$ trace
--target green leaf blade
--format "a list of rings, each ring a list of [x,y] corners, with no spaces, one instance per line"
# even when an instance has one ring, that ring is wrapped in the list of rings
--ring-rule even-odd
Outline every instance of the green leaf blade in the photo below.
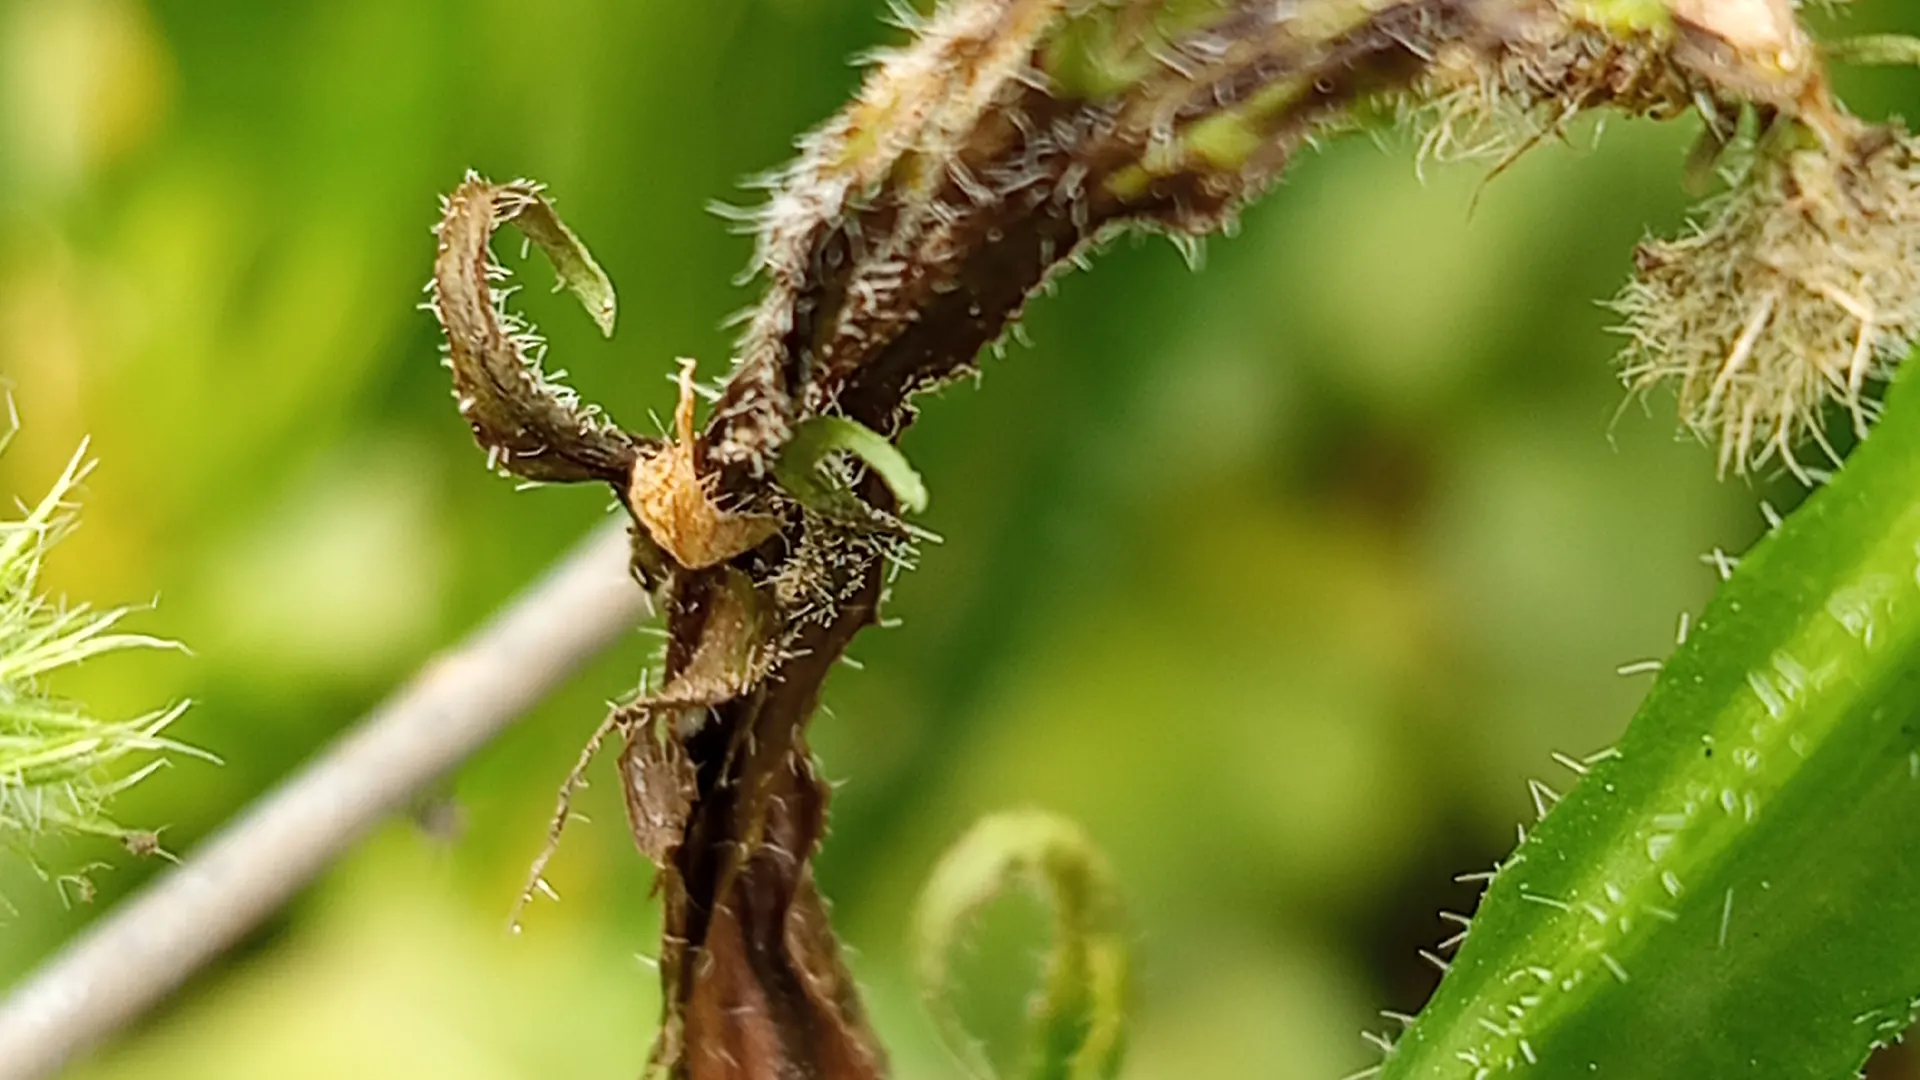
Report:
[[[548,201],[532,185],[521,185],[527,196],[512,219],[524,235],[541,249],[554,269],[559,285],[573,294],[587,311],[604,336],[612,337],[617,317],[616,293],[611,281],[584,243],[560,218]]]
[[[1834,481],[1746,557],[1661,676],[1624,738],[1554,810],[1495,878],[1459,957],[1425,1013],[1385,1064],[1385,1077],[1471,1078],[1523,1067],[1534,1077],[1843,1076],[1858,1068],[1873,1047],[1905,1030],[1920,985],[1920,549],[1920,386],[1902,385],[1891,395],[1886,418]]]

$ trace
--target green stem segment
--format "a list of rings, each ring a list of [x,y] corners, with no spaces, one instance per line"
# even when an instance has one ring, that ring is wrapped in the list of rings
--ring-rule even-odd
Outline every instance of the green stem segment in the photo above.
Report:
[[[1852,1076],[1874,1048],[1900,1035],[1914,1018],[1920,984],[1920,529],[1920,375],[1894,388],[1883,421],[1835,479],[1746,556],[1666,667],[1619,745],[1581,766],[1586,775],[1495,875],[1468,938],[1436,996],[1384,1065],[1384,1077],[1470,1080],[1522,1069],[1534,1077]]]

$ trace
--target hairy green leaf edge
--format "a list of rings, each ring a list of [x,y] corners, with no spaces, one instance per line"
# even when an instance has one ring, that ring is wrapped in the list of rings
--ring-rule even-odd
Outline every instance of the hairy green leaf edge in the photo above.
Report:
[[[1471,1080],[1523,1069],[1529,1077],[1837,1077],[1854,1075],[1874,1048],[1899,1037],[1914,1020],[1920,980],[1920,376],[1909,373],[1891,389],[1884,418],[1836,477],[1744,557],[1665,668],[1617,748],[1567,765],[1585,775],[1495,874],[1463,945],[1432,1001],[1380,1068],[1384,1078]]]

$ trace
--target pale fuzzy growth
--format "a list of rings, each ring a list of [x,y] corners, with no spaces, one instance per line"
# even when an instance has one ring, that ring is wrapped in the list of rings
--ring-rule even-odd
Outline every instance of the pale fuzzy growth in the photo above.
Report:
[[[1877,406],[1866,394],[1867,384],[1884,380],[1920,337],[1920,166],[1915,166],[1913,141],[1903,133],[1873,133],[1837,160],[1823,151],[1803,150],[1759,160],[1730,192],[1709,205],[1684,237],[1644,242],[1636,255],[1637,275],[1613,304],[1627,320],[1623,378],[1637,391],[1670,382],[1677,388],[1683,423],[1717,448],[1721,472],[1745,473],[1776,462],[1805,478],[1797,447],[1810,439],[1831,459],[1838,458],[1822,430],[1827,403],[1839,403],[1863,436]]]
[[[1417,141],[1417,165],[1509,160],[1556,131],[1579,107],[1560,103],[1562,80],[1540,71],[1540,57],[1510,53],[1490,64],[1480,51],[1457,44],[1439,49],[1422,79],[1396,101],[1400,128],[1412,132]]]
[[[1421,88],[1397,101],[1398,128],[1411,132],[1417,141],[1417,166],[1423,173],[1427,165],[1509,159],[1546,135],[1548,128],[1539,115],[1540,97],[1529,92],[1516,94],[1503,72],[1490,75],[1464,66],[1456,79],[1440,69],[1423,81]]]
[[[121,722],[96,719],[78,704],[48,695],[44,683],[53,674],[102,655],[133,649],[178,647],[171,642],[116,630],[130,609],[101,610],[52,602],[41,596],[41,570],[48,551],[75,525],[70,496],[91,469],[82,446],[46,496],[17,519],[0,521],[0,843],[32,857],[34,843],[44,836],[85,834],[115,838],[137,853],[157,853],[155,834],[126,829],[108,815],[111,798],[164,766],[169,753],[199,754],[163,736],[166,729],[184,710],[184,704]],[[70,874],[58,877],[86,897],[90,888],[84,877]]]
[[[1421,79],[1395,103],[1401,125],[1417,137],[1419,162],[1497,161],[1501,168],[1540,142],[1563,136],[1571,120],[1601,105],[1631,115],[1672,115],[1693,104],[1695,85],[1666,52],[1644,41],[1627,48],[1619,39],[1573,21],[1556,9],[1543,9],[1510,28],[1508,46],[1490,51],[1459,44],[1438,47]]]

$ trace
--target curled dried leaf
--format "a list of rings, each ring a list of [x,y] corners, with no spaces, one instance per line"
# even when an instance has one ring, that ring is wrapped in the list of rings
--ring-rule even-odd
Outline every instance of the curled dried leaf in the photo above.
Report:
[[[620,485],[643,446],[541,370],[544,342],[530,325],[506,309],[508,270],[494,260],[488,244],[496,228],[512,222],[549,257],[563,285],[581,300],[604,333],[611,333],[615,314],[613,287],[581,242],[557,216],[537,185],[524,181],[498,185],[471,173],[447,200],[436,233],[439,241],[429,306],[443,326],[458,407],[493,466],[529,480],[563,482],[598,480]]]
[[[464,412],[499,463],[532,479],[608,479],[636,517],[636,563],[667,586],[666,686],[612,717],[600,733],[626,736],[622,773],[638,844],[660,867],[664,1020],[652,1074],[683,1080],[876,1080],[886,1068],[838,955],[811,872],[829,797],[804,738],[827,673],[874,616],[897,544],[880,529],[846,528],[886,500],[876,481],[853,493],[837,451],[853,450],[910,510],[925,492],[889,440],[913,421],[912,396],[967,372],[1049,279],[1118,231],[1138,227],[1189,239],[1225,226],[1300,150],[1385,102],[1429,111],[1432,155],[1487,146],[1510,158],[1592,108],[1666,117],[1698,105],[1715,127],[1712,161],[1724,153],[1718,122],[1747,114],[1819,144],[1805,161],[1783,150],[1685,240],[1645,248],[1641,279],[1621,304],[1635,322],[1636,382],[1681,376],[1692,422],[1720,437],[1740,466],[1787,450],[1835,388],[1863,422],[1870,411],[1860,392],[1896,342],[1913,337],[1912,236],[1914,174],[1902,139],[1866,140],[1827,95],[1820,64],[1781,0],[952,0],[916,25],[918,40],[883,57],[854,104],[801,143],[801,159],[771,182],[753,268],[768,282],[706,431],[696,432],[692,362],[683,362],[673,437],[653,444],[619,433],[538,372],[538,342],[503,310],[486,241],[499,222],[517,221],[605,326],[613,313],[606,280],[532,186],[469,180],[449,203],[435,285]],[[991,821],[941,868],[922,911],[922,964],[931,987],[945,987],[945,950],[971,913],[1009,883],[1030,882],[1052,895],[1061,930],[1037,1011],[1036,1076],[1104,1077],[1118,1061],[1126,963],[1108,876],[1082,834],[1055,820],[1027,815]],[[1787,371],[1792,348],[1822,345],[1813,367]],[[1804,256],[1821,245],[1838,276],[1817,274]]]

